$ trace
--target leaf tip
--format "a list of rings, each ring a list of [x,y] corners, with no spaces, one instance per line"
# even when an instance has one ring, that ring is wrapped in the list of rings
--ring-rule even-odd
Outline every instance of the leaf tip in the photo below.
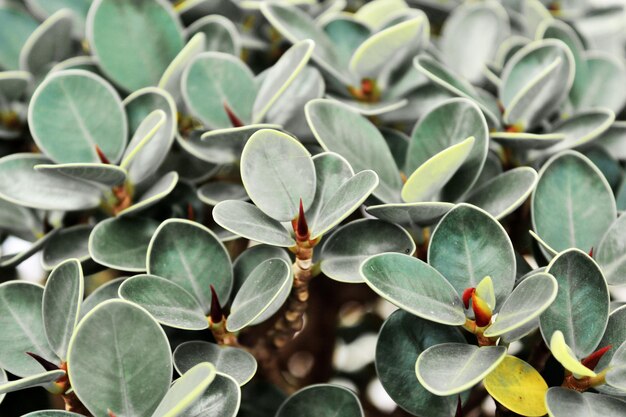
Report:
[[[32,352],[24,352],[28,355],[35,360],[47,371],[52,371],[60,369],[58,366],[51,362]]]
[[[233,127],[235,127],[235,128],[244,126],[243,122],[237,116],[228,104],[224,100],[223,105],[224,109]]]
[[[594,352],[582,360],[581,363],[586,367],[592,370],[594,370],[603,356],[612,348],[612,345],[608,345]]]
[[[471,287],[464,290],[462,296],[463,303],[465,307],[465,309],[468,309],[470,305],[470,301],[475,291],[475,287]]]
[[[217,294],[213,285],[210,285],[211,293],[210,321],[214,324],[221,323],[224,317],[223,310],[221,305]]]
[[[100,159],[101,163],[106,164],[110,164],[110,161],[109,160],[102,150],[98,145],[94,145],[95,147],[95,149],[99,159]]]

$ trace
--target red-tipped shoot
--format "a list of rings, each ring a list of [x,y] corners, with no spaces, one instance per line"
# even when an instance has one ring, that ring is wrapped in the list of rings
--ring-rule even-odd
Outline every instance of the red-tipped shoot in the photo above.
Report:
[[[110,161],[98,145],[95,145],[95,149],[99,159],[100,159],[101,163],[106,164],[110,164]]]
[[[211,324],[217,324],[222,322],[224,318],[223,310],[216,292],[213,285],[210,285],[211,292],[212,298],[211,296],[210,318]]]
[[[594,370],[597,365],[601,359],[612,347],[612,345],[608,345],[596,351],[587,357],[580,362],[586,367],[592,370]]]
[[[305,216],[302,199],[300,199],[299,206],[299,211],[296,230],[297,235],[303,237],[308,236],[309,232],[308,225]]]
[[[116,415],[109,409],[107,409],[107,411],[108,417],[116,417]]]
[[[60,367],[36,354],[31,352],[26,352],[27,356],[28,355],[37,361],[46,371],[51,371],[58,370],[61,368]]]
[[[592,246],[588,254],[589,256],[589,257],[593,258],[594,254],[594,249]]]
[[[455,417],[463,417],[463,413],[461,396],[459,394],[457,402],[457,407],[455,415]]]
[[[462,295],[462,300],[464,305],[466,309],[468,309],[470,305],[470,300],[475,292],[475,288],[471,287],[466,289],[465,289]]]
[[[188,203],[187,206],[187,219],[191,221],[194,221],[195,219],[195,214],[194,209],[191,203]]]
[[[361,90],[364,96],[370,96],[373,94],[374,90],[374,84],[372,80],[367,78],[366,79],[362,79],[361,84]]]
[[[238,118],[234,112],[226,102],[224,102],[223,105],[225,111],[233,127],[240,127],[244,126],[243,122]]]

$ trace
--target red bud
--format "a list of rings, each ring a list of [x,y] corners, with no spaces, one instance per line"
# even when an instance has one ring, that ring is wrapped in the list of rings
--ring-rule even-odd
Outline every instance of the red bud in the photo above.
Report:
[[[309,231],[307,222],[305,216],[302,199],[300,199],[299,212],[295,226],[294,230],[296,234],[296,238],[301,241],[308,239],[309,235]]]
[[[58,366],[51,362],[34,353],[30,352],[26,352],[26,354],[30,356],[34,359],[47,371],[52,371],[61,369]]]
[[[244,126],[243,122],[238,118],[234,112],[226,102],[224,102],[223,105],[225,111],[233,127],[240,127]]]
[[[492,311],[484,300],[477,296],[475,292],[472,295],[472,307],[475,315],[475,319],[476,323],[479,327],[485,327],[490,323],[492,315]]]
[[[462,403],[460,395],[458,397],[456,413],[455,412],[455,417],[463,417]]]
[[[188,203],[187,206],[187,216],[188,220],[194,221],[195,217],[195,215],[193,207],[191,203]]]
[[[213,285],[210,285],[211,293],[212,295],[210,311],[210,319],[212,323],[219,323],[223,321],[224,316],[223,311],[221,306],[216,292]]]
[[[116,415],[109,409],[107,409],[108,416],[111,417],[116,417]]]
[[[589,256],[589,257],[593,258],[594,254],[594,249],[592,246],[588,254]]]
[[[373,81],[370,79],[364,78],[366,79],[362,79],[361,83],[361,87],[362,93],[366,96],[368,96],[372,94],[374,89]]]
[[[468,309],[470,304],[470,300],[473,295],[475,291],[475,288],[471,287],[466,289],[465,289],[462,295],[462,298],[465,308]]]
[[[96,146],[95,144],[95,149],[98,156],[100,160],[103,164],[110,164],[110,162],[104,153],[97,144]]]
[[[587,357],[580,362],[589,369],[594,370],[597,365],[601,359],[612,347],[612,345],[609,345],[600,349],[599,349]]]

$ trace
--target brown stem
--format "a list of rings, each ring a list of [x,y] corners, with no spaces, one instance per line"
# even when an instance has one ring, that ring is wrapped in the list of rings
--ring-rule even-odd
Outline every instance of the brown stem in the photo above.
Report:
[[[596,386],[601,385],[605,383],[606,370],[593,377],[585,377],[578,379],[571,374],[566,375],[562,384],[562,387],[568,388],[580,392],[588,391],[587,390]]]
[[[78,398],[74,392],[70,392],[72,393],[62,395],[65,405],[65,410],[76,413],[81,414],[87,417],[92,417],[92,415],[82,403]]]

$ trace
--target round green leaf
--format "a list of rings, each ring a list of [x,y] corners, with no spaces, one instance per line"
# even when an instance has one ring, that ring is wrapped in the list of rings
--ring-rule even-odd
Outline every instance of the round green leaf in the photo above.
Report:
[[[572,247],[578,248],[586,252],[595,246],[616,218],[616,208],[613,194],[606,180],[597,168],[585,157],[574,151],[566,151],[553,156],[542,168],[539,173],[539,180],[531,198],[531,210],[533,229],[549,245],[558,252]]]
[[[461,167],[468,157],[474,145],[475,141],[475,137],[469,137],[461,142],[447,148],[433,156],[416,169],[407,180],[402,189],[401,196],[404,201],[410,203],[426,201],[434,197]]]
[[[119,160],[126,145],[127,123],[119,95],[104,79],[90,72],[82,70],[67,70],[50,74],[39,86],[33,95],[28,112],[28,120],[31,133],[38,146],[53,160],[60,163],[85,162],[100,162],[96,149],[97,145],[111,162],[115,163]]]
[[[399,202],[402,184],[399,172],[392,155],[382,135],[374,125],[362,116],[338,102],[330,100],[318,99],[310,101],[306,106],[305,110],[307,121],[317,140],[326,151],[336,152],[345,158],[356,171],[371,169],[378,175],[380,182],[373,194],[385,202]],[[363,138],[367,138],[369,146],[363,146]]]
[[[170,219],[162,222],[151,239],[147,254],[147,268],[148,274],[156,275],[170,280],[179,285],[196,297],[205,311],[209,312],[211,301],[211,294],[210,285],[213,285],[221,302],[226,304],[232,287],[232,268],[229,255],[226,249],[215,234],[201,224],[186,220],[178,219]]]
[[[333,279],[344,282],[363,282],[360,272],[361,263],[367,258],[373,255],[390,252],[396,252],[412,256],[416,249],[415,244],[408,233],[402,228],[394,224],[372,219],[361,219],[349,223],[339,228],[325,240],[321,252],[321,270],[327,276]]]
[[[224,182],[210,182],[198,188],[198,198],[204,203],[208,205],[214,206],[223,201],[232,200],[248,200],[248,195],[244,187],[240,184]]]
[[[254,133],[244,147],[241,158],[241,175],[244,187],[252,200],[264,213],[278,221],[290,221],[297,217],[300,199],[306,209],[311,205],[315,192],[315,186],[316,182],[314,165],[309,153],[304,146],[287,134],[278,131],[266,129]]]
[[[0,68],[8,70],[15,70],[19,69],[19,59],[20,51],[30,35],[38,27],[38,22],[27,13],[13,7],[8,7],[3,5],[0,9]]]
[[[196,157],[205,161],[220,164],[238,164],[241,156],[241,153],[246,143],[253,133],[263,129],[281,129],[281,125],[271,124],[254,124],[245,126],[212,130],[202,133],[199,141],[193,134],[186,140],[179,140],[179,142],[185,150]]]
[[[68,372],[74,391],[83,404],[95,415],[107,415],[107,409],[118,415],[150,415],[157,407],[159,403],[168,390],[172,376],[172,361],[169,343],[165,334],[159,324],[143,309],[123,300],[110,300],[102,303],[85,316],[79,324],[70,342],[68,354]]]
[[[187,27],[188,38],[190,38],[198,33],[202,33],[206,36],[205,51],[212,51],[228,53],[235,56],[240,56],[242,40],[234,23],[226,17],[216,14],[212,15],[206,15],[195,21]]]
[[[291,264],[292,262],[287,252],[283,249],[279,247],[264,244],[260,244],[248,248],[236,258],[233,264],[234,282],[234,293],[237,293],[252,271],[261,263],[272,258],[280,258]]]
[[[72,36],[74,17],[71,11],[67,9],[61,9],[56,12],[45,20],[29,37],[23,46],[19,58],[21,70],[28,71],[38,77],[44,77],[50,68],[55,64],[71,57],[74,52]]]
[[[555,278],[551,275],[547,273],[537,273],[525,279],[518,285],[504,302],[500,308],[494,322],[485,330],[484,335],[488,337],[492,337],[499,336],[512,331],[534,321],[537,318],[548,308],[557,297],[558,284]]]
[[[207,126],[214,129],[233,127],[232,123],[225,109],[226,105],[244,125],[252,122],[252,110],[257,91],[253,73],[241,60],[228,54],[217,52],[206,52],[197,55],[186,68],[182,76],[182,93],[184,101],[194,116],[200,119]]]
[[[427,320],[448,325],[463,325],[466,320],[462,304],[454,288],[440,273],[429,265],[412,256],[395,253],[383,253],[369,258],[362,263],[360,272],[366,283],[377,293],[400,308]]]
[[[356,395],[351,391],[346,388],[340,386],[328,384],[319,384],[305,387],[289,397],[280,407],[275,417],[331,417],[340,415],[343,417],[363,417],[364,415],[361,405]]]
[[[560,387],[551,387],[546,394],[546,405],[549,417],[622,417],[624,414],[624,407],[626,407],[626,403],[615,398],[599,394],[589,393],[588,392],[582,393],[569,389]]]
[[[489,137],[502,146],[519,149],[541,149],[548,148],[565,140],[565,135],[557,133],[542,134],[538,134],[523,132],[491,132]]]
[[[42,309],[44,329],[49,345],[62,360],[66,358],[69,343],[79,318],[79,313],[84,293],[84,282],[83,273],[80,263],[77,259],[70,259],[63,262],[54,268],[47,281],[43,296]]]
[[[121,184],[126,180],[127,172],[123,169],[114,165],[108,165],[100,163],[65,163],[63,164],[41,164],[34,167],[36,171],[47,173],[58,173],[79,180],[94,182],[105,186],[112,187]]]
[[[546,273],[553,275],[556,279],[559,285],[556,299],[540,317],[540,328],[545,341],[548,345],[554,331],[559,330],[563,332],[566,344],[571,347],[576,356],[581,359],[592,353],[601,339],[607,325],[609,310],[609,295],[607,285],[599,267],[588,255],[577,249],[570,249],[559,254],[552,260],[546,269]]]
[[[158,87],[168,92],[178,104],[182,101],[181,90],[181,81],[182,75],[187,65],[199,54],[205,50],[206,37],[204,33],[199,33],[190,38],[186,45],[170,63],[159,80]]]
[[[86,297],[81,306],[80,311],[80,316],[81,320],[85,316],[98,305],[107,300],[119,298],[118,290],[120,285],[128,278],[125,277],[122,277],[113,279],[101,285],[93,291],[90,295]]]
[[[584,86],[584,92],[578,103],[579,109],[591,109],[599,107],[604,107],[612,110],[617,113],[623,108],[625,99],[624,99],[626,79],[626,70],[622,61],[615,56],[609,55],[598,51],[585,53],[585,61],[588,67],[589,73],[588,77]]]
[[[506,216],[523,204],[534,189],[537,183],[538,175],[536,171],[529,167],[518,167],[494,177],[477,188],[472,191],[467,198],[466,202],[481,208],[498,220]]]
[[[291,282],[292,275],[290,265],[282,259],[276,258],[265,261],[257,266],[250,274],[236,295],[231,305],[231,312],[227,320],[226,326],[229,332],[236,332],[251,324],[259,323],[258,318],[262,316],[267,318],[280,309],[281,305],[278,305],[274,302],[282,292],[283,288]],[[270,307],[273,311],[271,313],[267,311]]]
[[[379,378],[385,390],[398,405],[409,413],[418,416],[441,417],[448,417],[454,414],[457,404],[457,396],[442,397],[434,395],[424,388],[415,378],[414,366],[420,354],[425,350],[432,346],[444,343],[464,343],[463,335],[456,328],[427,321],[401,310],[397,310],[385,321],[380,330],[376,347],[376,370]]]
[[[574,58],[569,48],[562,41],[555,39],[549,39],[532,42],[519,50],[506,64],[502,72],[502,83],[499,89],[499,97],[505,110],[503,116],[504,124],[518,126],[523,130],[529,130],[534,127],[560,106],[567,97],[574,79],[575,69]]]
[[[49,371],[12,381],[0,384],[0,396],[4,396],[3,394],[34,387],[46,387],[67,374],[64,370],[57,370]]]
[[[156,221],[146,218],[139,218],[129,217],[106,219],[95,226],[89,237],[89,252],[91,256],[97,263],[111,268],[125,271],[142,272],[146,270],[146,255],[149,243],[158,226]]]
[[[233,347],[226,346],[222,346],[212,343],[200,341],[189,341],[181,344],[176,348],[173,355],[174,361],[174,365],[179,374],[183,374],[196,365],[203,362],[209,362],[215,365],[218,372],[228,375],[235,379],[240,386],[246,384],[255,375],[257,368],[257,363],[254,357],[245,350]]]
[[[492,277],[496,298],[496,305],[501,305],[512,290],[515,282],[516,270],[515,257],[511,241],[500,223],[483,210],[467,204],[460,204],[448,212],[440,222],[432,234],[428,250],[428,263],[446,277],[460,295],[468,287],[476,287],[485,276]]]
[[[470,137],[474,137],[474,144],[466,159],[454,174],[445,190],[446,199],[455,200],[473,186],[483,168],[488,150],[488,135],[487,124],[478,106],[468,99],[450,99],[435,107],[420,119],[413,130],[408,149],[404,169],[408,176],[436,155],[452,146],[463,142]]]
[[[421,353],[415,365],[415,372],[420,383],[429,391],[440,396],[457,394],[466,390],[477,384],[499,365],[506,356],[507,349],[502,346],[488,346],[480,347],[463,343],[444,343],[432,346]]]
[[[241,391],[237,382],[231,377],[225,374],[218,372],[214,380],[195,403],[185,412],[185,417],[203,417],[208,415],[212,416],[227,417],[235,417],[239,409],[241,401]]]
[[[565,135],[565,139],[544,151],[547,153],[555,153],[562,150],[583,146],[596,139],[609,128],[615,120],[615,115],[611,110],[605,109],[595,109],[577,113],[577,114],[559,123],[553,127],[551,133]]]
[[[440,219],[454,206],[452,203],[436,202],[419,202],[417,203],[409,203],[389,204],[375,205],[367,207],[366,211],[373,216],[386,221],[408,226],[414,228],[417,226],[429,226],[435,223]]]
[[[216,376],[216,370],[213,364],[209,363],[200,363],[188,371],[177,380],[176,380],[152,415],[152,417],[174,417],[183,415],[187,415],[186,411],[194,405],[200,398],[209,385],[212,383]]]
[[[201,330],[208,328],[208,322],[202,306],[198,302],[196,298],[179,285],[167,279],[152,275],[138,275],[124,281],[119,290],[120,297],[144,308],[160,323],[171,327],[188,330]]]
[[[315,45],[313,41],[309,40],[305,40],[295,44],[281,56],[281,58],[268,70],[260,87],[253,106],[253,122],[257,123],[263,120],[268,111],[278,99],[294,81],[298,75],[304,68],[313,52]]]
[[[332,14],[323,20],[323,29],[326,35],[330,38],[337,55],[341,57],[342,62],[349,62],[354,52],[372,33],[370,26],[361,22],[351,15],[345,14]],[[355,15],[361,11],[368,4],[373,2],[362,5],[355,13]]]
[[[34,375],[42,372],[42,367],[25,352],[32,352],[55,364],[60,362],[49,346],[45,334],[42,316],[42,301],[44,290],[41,286],[22,281],[10,281],[0,285],[0,329],[0,367],[17,376],[25,376]]]
[[[102,71],[116,83],[126,90],[131,91],[157,84],[166,68],[183,47],[182,27],[171,5],[163,0],[136,0],[131,3],[123,0],[94,0],[87,17],[86,32],[87,39]]]
[[[626,284],[626,216],[620,216],[614,222],[600,241],[594,255],[596,261],[601,268],[604,275],[609,285],[621,285]]]

